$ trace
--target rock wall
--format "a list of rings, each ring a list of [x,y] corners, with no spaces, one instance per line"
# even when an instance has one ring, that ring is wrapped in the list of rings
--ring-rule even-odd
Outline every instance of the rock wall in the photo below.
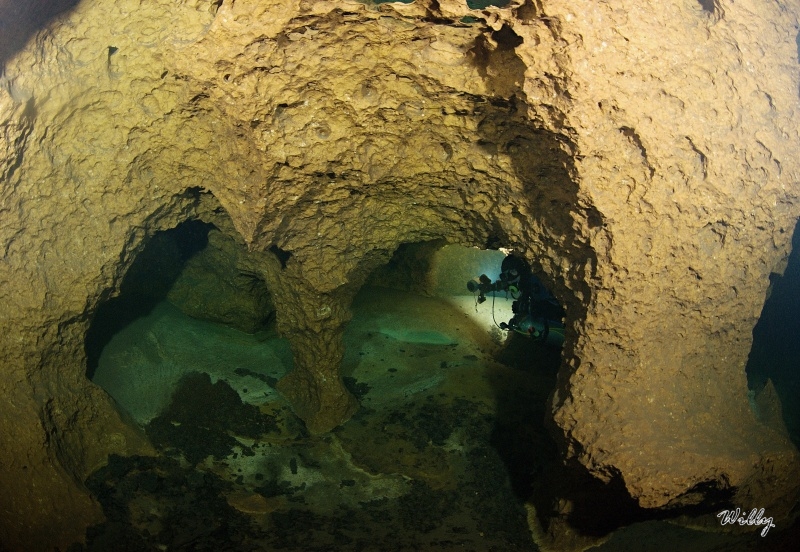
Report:
[[[188,315],[198,319],[208,320],[227,325],[248,333],[255,333],[264,328],[274,311],[270,294],[263,281],[253,274],[244,272],[239,267],[241,259],[249,256],[247,250],[230,237],[213,228],[208,234],[208,243],[206,248],[188,260],[184,269],[167,294],[167,299]]]
[[[762,6],[753,2],[674,3],[669,6],[602,6],[580,2],[547,7],[558,27],[565,79],[566,126],[575,130],[580,155],[575,164],[581,180],[580,197],[595,206],[603,219],[591,241],[598,258],[585,318],[578,325],[577,345],[554,398],[555,421],[565,439],[567,455],[576,457],[596,475],[610,479],[621,476],[630,494],[647,508],[698,503],[704,484],[732,493],[734,500],[755,504],[763,500],[784,513],[797,498],[797,453],[775,430],[758,425],[744,398],[747,390],[744,370],[754,325],[762,307],[770,272],[783,266],[797,214],[797,75],[796,16],[784,5]],[[529,69],[526,90],[529,102],[545,95],[534,75],[547,68],[521,53]],[[780,482],[770,498],[758,496],[756,479]]]
[[[798,213],[798,12],[795,3],[740,1],[624,2],[512,0],[506,7],[472,11],[462,1],[444,0],[374,6],[352,1],[215,0],[139,1],[85,0],[32,36],[26,48],[7,58],[0,88],[0,292],[5,308],[0,316],[0,434],[1,542],[11,550],[67,547],[101,514],[80,482],[111,453],[148,453],[150,445],[115,412],[104,393],[85,379],[84,337],[98,305],[118,292],[120,280],[150,235],[196,217],[213,223],[251,249],[253,267],[272,291],[279,328],[292,341],[296,367],[280,386],[313,431],[325,431],[346,420],[356,407],[337,375],[350,299],[374,268],[387,261],[399,244],[439,240],[466,245],[516,247],[541,271],[567,310],[568,331],[560,382],[553,398],[552,425],[566,458],[601,480],[619,482],[646,509],[699,503],[708,489],[725,490],[737,504],[785,513],[798,496],[798,453],[778,430],[758,423],[748,406],[744,364],[771,273],[783,264]]]

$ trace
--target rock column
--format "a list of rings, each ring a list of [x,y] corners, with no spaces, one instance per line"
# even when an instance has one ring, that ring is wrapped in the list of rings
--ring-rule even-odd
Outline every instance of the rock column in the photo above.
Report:
[[[344,352],[343,335],[347,323],[351,317],[349,307],[353,295],[348,286],[328,291],[320,291],[316,285],[303,275],[303,263],[292,257],[283,266],[273,254],[267,253],[259,256],[260,261],[253,271],[258,271],[267,282],[272,294],[276,309],[276,315],[279,332],[290,341],[294,363],[293,370],[279,382],[278,389],[291,403],[295,413],[305,422],[309,432],[317,434],[326,432],[348,420],[357,408],[357,401],[343,385],[339,371]]]

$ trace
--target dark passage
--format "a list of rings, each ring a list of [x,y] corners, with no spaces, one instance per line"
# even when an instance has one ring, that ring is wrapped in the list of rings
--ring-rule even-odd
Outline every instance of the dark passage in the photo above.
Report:
[[[800,446],[800,338],[800,256],[800,225],[794,231],[791,253],[783,276],[773,275],[771,292],[763,308],[761,316],[753,331],[753,343],[747,366],[748,383],[752,393],[756,395],[762,392],[769,381],[773,384],[781,403],[782,417],[795,446]]]
[[[164,300],[189,259],[197,253],[205,248],[208,242],[208,233],[214,226],[197,220],[191,220],[183,223],[173,229],[158,233],[149,240],[142,251],[133,262],[120,285],[119,295],[98,306],[85,339],[85,349],[87,356],[87,379],[93,379],[103,349],[114,335],[135,320],[148,314],[159,303]]]
[[[160,454],[159,458],[117,458],[90,477],[86,484],[102,504],[109,521],[90,529],[84,550],[286,550],[303,551],[356,550],[536,550],[527,525],[523,500],[515,491],[509,467],[526,474],[531,456],[541,454],[527,445],[515,452],[503,451],[536,434],[535,449],[546,436],[539,416],[529,417],[528,403],[495,413],[494,401],[529,399],[515,394],[515,389],[532,390],[537,384],[531,373],[494,361],[495,346],[487,332],[480,333],[464,315],[441,301],[385,288],[365,288],[354,304],[355,315],[347,333],[346,383],[362,404],[354,418],[328,435],[312,437],[278,394],[245,402],[255,386],[273,386],[276,380],[254,370],[225,366],[226,373],[199,364],[180,380],[167,407],[144,427]],[[164,355],[169,341],[161,340]],[[195,320],[192,331],[201,331]]]

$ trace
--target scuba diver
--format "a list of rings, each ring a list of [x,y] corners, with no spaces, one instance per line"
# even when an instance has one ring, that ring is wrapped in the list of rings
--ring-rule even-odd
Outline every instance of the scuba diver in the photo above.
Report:
[[[513,331],[549,345],[560,347],[564,339],[564,328],[563,323],[564,311],[555,298],[532,272],[528,264],[523,258],[510,254],[502,261],[500,279],[493,283],[484,273],[466,284],[471,293],[479,292],[475,303],[480,304],[486,300],[486,293],[504,291],[513,298],[512,308],[513,316],[509,322],[494,323],[504,331]]]

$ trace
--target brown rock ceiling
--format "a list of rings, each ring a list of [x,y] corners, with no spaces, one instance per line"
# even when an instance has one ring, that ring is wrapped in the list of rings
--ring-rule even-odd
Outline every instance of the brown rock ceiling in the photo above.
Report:
[[[800,9],[795,2],[513,0],[504,8],[470,11],[464,1],[446,0],[372,6],[352,1],[227,0],[138,1],[86,0],[33,33],[24,49],[7,55],[0,83],[0,335],[0,436],[0,511],[4,517],[0,540],[11,548],[67,546],[102,514],[80,482],[112,453],[147,453],[151,447],[137,431],[121,421],[105,393],[85,378],[84,338],[97,306],[116,293],[126,270],[151,235],[190,219],[206,220],[249,246],[252,266],[273,292],[280,331],[292,341],[296,367],[280,386],[312,431],[323,432],[347,420],[358,405],[342,386],[338,370],[350,302],[371,270],[385,263],[400,244],[438,239],[466,245],[515,247],[543,272],[567,311],[567,337],[557,391],[552,398],[552,427],[565,456],[602,480],[619,479],[642,507],[653,508],[695,503],[704,488],[731,489],[742,506],[770,507],[785,514],[798,497],[798,453],[778,429],[759,424],[748,405],[744,366],[772,271],[780,271],[789,252],[792,229],[800,212],[797,19]],[[270,250],[291,253],[284,267]]]

